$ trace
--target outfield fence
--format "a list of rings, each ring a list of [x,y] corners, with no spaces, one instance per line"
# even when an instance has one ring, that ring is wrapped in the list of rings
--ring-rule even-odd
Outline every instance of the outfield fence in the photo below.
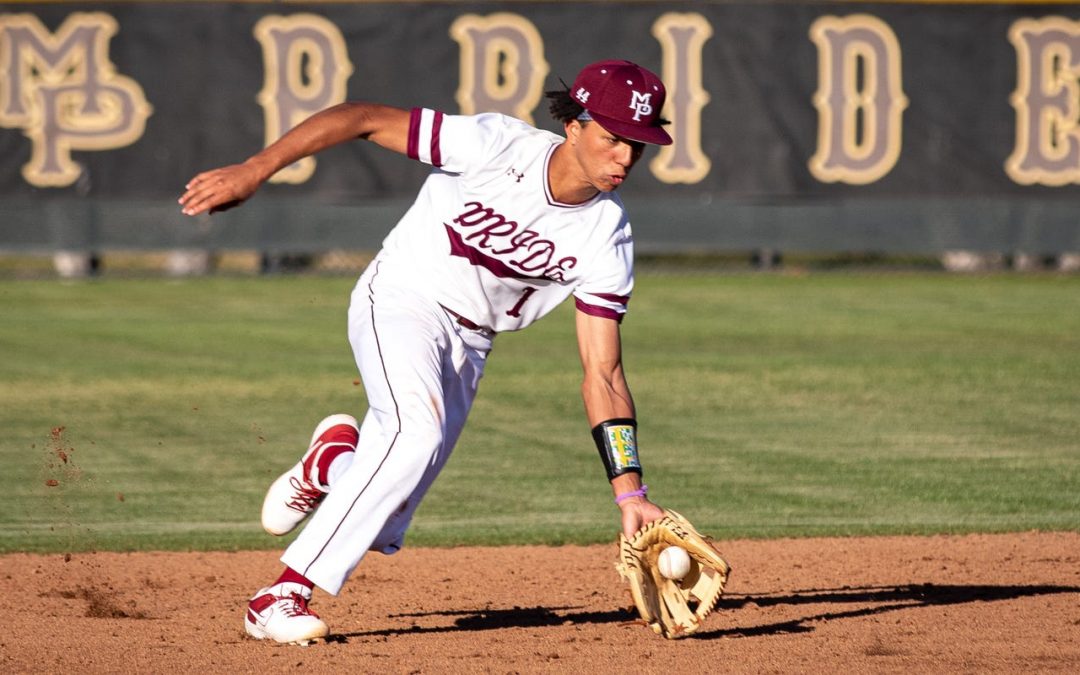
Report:
[[[624,190],[640,252],[760,250],[934,254],[956,249],[1053,255],[1080,250],[1080,101],[1080,7],[1074,4],[891,2],[306,2],[0,2],[0,251],[44,252],[125,249],[251,250],[296,253],[375,248],[409,203],[427,168],[359,142],[286,168],[246,208],[208,218],[184,219],[175,203],[185,181],[200,170],[247,157],[319,108],[353,97],[461,113],[498,110],[555,130],[544,108],[542,92],[572,79],[581,64],[606,57],[630,58],[661,73],[670,89],[666,108],[676,143],[647,155]]]

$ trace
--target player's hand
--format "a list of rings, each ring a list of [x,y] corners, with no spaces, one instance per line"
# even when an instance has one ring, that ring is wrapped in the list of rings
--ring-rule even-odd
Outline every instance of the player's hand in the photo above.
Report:
[[[632,539],[636,532],[645,524],[661,518],[665,515],[662,508],[643,497],[636,497],[622,502],[620,506],[623,532],[628,539]]]
[[[212,213],[229,209],[242,203],[250,197],[262,183],[258,170],[249,163],[226,166],[198,174],[187,183],[186,190],[179,200],[184,215],[194,216],[206,212]]]

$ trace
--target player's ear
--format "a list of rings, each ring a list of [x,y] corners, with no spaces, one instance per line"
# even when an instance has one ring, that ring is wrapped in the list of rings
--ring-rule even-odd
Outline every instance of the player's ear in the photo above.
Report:
[[[564,128],[567,138],[572,144],[576,143],[582,130],[582,123],[578,120],[574,119],[564,123]]]

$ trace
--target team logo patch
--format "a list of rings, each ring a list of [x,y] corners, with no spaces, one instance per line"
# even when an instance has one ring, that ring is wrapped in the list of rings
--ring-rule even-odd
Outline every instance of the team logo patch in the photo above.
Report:
[[[627,425],[613,425],[605,428],[613,466],[617,470],[632,468],[640,468],[636,446],[635,431],[633,426]]]

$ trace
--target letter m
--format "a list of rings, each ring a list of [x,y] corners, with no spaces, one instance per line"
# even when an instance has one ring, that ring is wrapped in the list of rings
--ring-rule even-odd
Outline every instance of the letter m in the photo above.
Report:
[[[108,45],[117,28],[117,22],[108,13],[72,13],[54,35],[49,33],[36,17],[30,14],[0,15],[0,127],[21,129],[32,142],[32,156],[21,172],[28,182],[38,187],[62,187],[75,183],[83,169],[70,157],[73,150],[107,150],[129,145],[141,137],[152,110],[138,84],[129,78],[117,75],[108,55]]]

